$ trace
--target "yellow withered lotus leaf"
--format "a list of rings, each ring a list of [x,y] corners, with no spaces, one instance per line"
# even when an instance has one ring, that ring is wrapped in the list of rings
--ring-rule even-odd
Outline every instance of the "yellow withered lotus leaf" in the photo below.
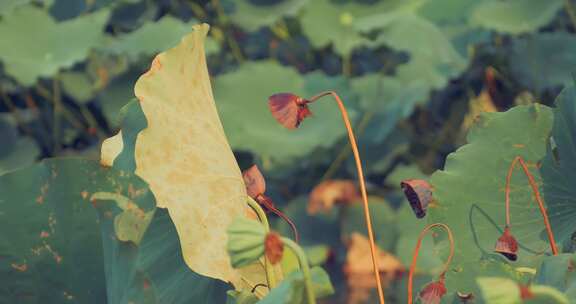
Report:
[[[203,23],[194,27],[194,31],[183,38],[179,45],[156,56],[149,71],[141,76],[135,86],[135,94],[146,117],[148,126],[137,135],[135,150],[136,173],[148,183],[156,198],[158,207],[167,208],[178,232],[186,264],[199,274],[231,282],[237,287],[249,285],[247,278],[231,267],[226,249],[227,237],[226,229],[236,216],[245,216],[247,195],[240,171],[227,140],[215,106],[204,51],[204,42],[209,26]],[[121,134],[102,144],[102,164],[111,164],[121,149]]]

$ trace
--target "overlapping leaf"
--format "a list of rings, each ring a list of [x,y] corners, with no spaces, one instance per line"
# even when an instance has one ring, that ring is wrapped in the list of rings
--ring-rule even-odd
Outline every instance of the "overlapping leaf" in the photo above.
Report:
[[[114,38],[109,39],[109,44],[101,49],[114,54],[125,55],[134,60],[143,55],[153,55],[163,50],[173,47],[180,41],[181,37],[190,32],[192,24],[197,22],[183,22],[171,16],[165,16],[157,21],[144,24],[143,26],[133,32]]]
[[[253,31],[263,26],[272,26],[276,21],[285,16],[293,16],[310,0],[287,0],[273,1],[274,3],[255,4],[256,1],[246,0],[236,0],[234,3],[234,12],[231,13],[230,17],[231,21],[239,25],[249,31]]]
[[[329,77],[319,72],[312,73],[303,78],[293,69],[270,62],[244,63],[237,71],[219,76],[215,81],[215,94],[224,126],[233,148],[243,150],[247,150],[278,163],[286,162],[296,157],[303,156],[311,152],[317,147],[328,147],[345,134],[341,116],[335,102],[328,97],[311,105],[312,117],[303,122],[298,130],[287,130],[277,123],[269,111],[267,101],[270,95],[281,92],[290,92],[306,98],[325,90],[333,89],[340,94],[354,118],[353,98],[346,86],[346,81],[339,77]]]
[[[55,22],[45,10],[32,6],[24,6],[16,8],[13,13],[3,17],[0,23],[0,58],[3,62],[6,72],[22,84],[28,86],[33,84],[38,77],[48,77],[53,75],[62,68],[70,66],[86,57],[89,50],[98,44],[103,34],[103,28],[108,18],[108,11],[104,10],[68,21],[59,23]]]
[[[213,99],[204,54],[204,39],[208,30],[208,25],[197,25],[191,34],[184,37],[179,45],[157,56],[148,72],[141,76],[136,84],[135,93],[147,121],[147,127],[137,135],[133,157],[137,174],[149,183],[160,207],[167,208],[180,237],[184,259],[189,267],[200,274],[231,282],[237,287],[246,285],[239,272],[231,267],[226,248],[226,230],[234,218],[245,214],[247,195],[240,171],[224,134]],[[108,140],[103,146],[102,162],[108,165],[114,163],[122,148],[124,133]],[[255,277],[248,285],[256,285],[263,271],[249,270]]]
[[[572,34],[561,32],[554,33],[541,33],[522,38],[516,39],[512,43],[509,55],[511,70],[515,78],[524,86],[537,92],[541,92],[546,89],[573,84],[573,79],[571,73],[576,66],[576,60],[573,55],[576,50],[576,37]]]
[[[442,222],[450,226],[455,234],[456,250],[453,266],[458,272],[450,273],[462,284],[471,279],[464,263],[477,263],[481,258],[490,256],[504,224],[504,189],[506,173],[511,162],[516,156],[522,156],[527,162],[531,172],[540,185],[542,181],[536,166],[546,152],[546,143],[552,124],[551,110],[545,106],[534,105],[516,107],[504,113],[486,113],[481,115],[468,134],[468,144],[448,156],[444,170],[436,172],[431,179],[434,190],[435,201],[428,206],[429,222]],[[515,265],[520,266],[529,265],[531,259],[543,254],[548,250],[548,241],[542,238],[543,221],[525,176],[518,168],[512,176],[511,191],[511,211],[512,231],[520,243],[519,260]]]
[[[201,276],[193,272],[184,264],[176,231],[165,210],[156,210],[153,197],[143,181],[128,171],[102,167],[98,162],[78,159],[53,159],[1,176],[0,181],[1,229],[12,233],[4,234],[0,245],[0,254],[4,257],[0,262],[0,277],[4,283],[0,289],[0,301],[10,303],[125,303],[133,301],[140,303],[189,303],[193,301],[223,301],[227,286],[219,281]]]
[[[576,121],[576,90],[573,86],[566,89],[557,97],[554,112],[554,125],[552,131],[551,141],[548,152],[543,161],[541,170],[544,186],[544,197],[547,203],[553,229],[558,242],[564,242],[568,243],[572,242],[576,228],[576,223],[570,219],[576,214],[576,188],[574,184],[575,180],[572,178],[576,169],[576,147],[575,143]]]
[[[536,30],[550,22],[555,16],[559,9],[562,8],[563,1],[559,0],[550,0],[546,1],[534,0],[513,0],[503,1],[491,0],[489,1],[484,1],[475,8],[471,16],[471,23],[477,25],[493,30],[505,33],[518,34]]]

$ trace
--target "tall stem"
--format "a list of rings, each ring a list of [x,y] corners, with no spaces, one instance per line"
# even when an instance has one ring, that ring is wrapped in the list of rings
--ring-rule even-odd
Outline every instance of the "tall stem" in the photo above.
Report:
[[[382,288],[378,264],[376,250],[369,208],[366,189],[360,156],[358,150],[356,141],[348,114],[342,101],[338,95],[333,91],[325,91],[309,99],[309,102],[313,102],[324,96],[331,95],[336,101],[340,110],[348,135],[355,160],[362,198],[363,202],[365,219],[367,227],[370,245],[374,273],[376,281],[380,304],[385,304],[383,289]]]
[[[447,232],[450,244],[450,253],[444,265],[443,270],[439,277],[442,277],[446,273],[454,255],[454,251],[455,249],[453,236],[451,231],[449,227],[442,223],[435,223],[427,226],[422,230],[418,238],[416,247],[413,253],[412,260],[409,272],[408,283],[408,304],[413,304],[413,295],[412,297],[413,289],[413,278],[421,245],[423,239],[427,232],[433,228],[438,227],[443,228]]]
[[[556,243],[551,227],[546,209],[542,198],[538,189],[538,186],[533,176],[530,172],[524,160],[521,156],[515,157],[510,166],[506,177],[505,194],[505,206],[506,222],[506,226],[510,228],[511,227],[510,212],[510,187],[512,175],[514,169],[516,164],[519,163],[528,179],[529,183],[531,187],[537,203],[541,214],[543,218],[549,241],[550,245],[553,255],[557,255],[558,251]]]
[[[288,238],[282,237],[282,242],[289,248],[294,252],[298,259],[300,268],[303,273],[304,278],[305,282],[307,302],[309,304],[316,304],[316,301],[313,289],[312,288],[312,280],[309,266],[307,258],[304,252],[301,247],[296,244],[295,242]]]
[[[268,220],[264,211],[257,202],[250,197],[248,197],[247,204],[254,210],[257,215],[259,219],[263,224],[265,228],[266,233],[270,232],[270,228]],[[269,290],[270,289],[274,288],[277,284],[275,275],[274,271],[272,267],[273,266],[269,260],[266,256],[264,256],[265,266],[264,264],[268,286]]]

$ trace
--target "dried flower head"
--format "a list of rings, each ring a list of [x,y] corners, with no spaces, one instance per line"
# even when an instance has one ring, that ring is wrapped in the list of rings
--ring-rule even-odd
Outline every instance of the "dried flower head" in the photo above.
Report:
[[[307,105],[308,101],[298,96],[291,93],[278,93],[269,97],[269,108],[274,118],[285,127],[289,129],[296,129],[304,119],[312,114]]]
[[[242,173],[244,181],[248,195],[254,199],[261,195],[265,193],[266,187],[265,180],[262,174],[258,168],[257,165],[253,165]]]
[[[271,198],[264,194],[266,190],[266,185],[265,180],[262,174],[256,165],[254,165],[242,173],[247,192],[250,197],[263,206],[269,211],[279,216],[287,222],[290,226],[293,231],[295,239],[298,243],[299,239],[298,232],[294,223],[286,215],[276,208],[274,203]]]
[[[273,265],[279,263],[281,260],[283,255],[284,245],[279,234],[275,232],[269,232],[265,239],[265,252],[266,256]]]
[[[418,179],[409,179],[401,182],[401,187],[413,210],[417,218],[423,218],[426,214],[426,210],[432,199],[432,187],[427,181]]]
[[[435,281],[428,284],[420,291],[419,296],[421,303],[426,304],[440,304],[442,297],[446,294],[447,290],[445,286],[444,277],[442,274],[438,281]]]
[[[518,244],[516,240],[513,236],[511,232],[509,227],[506,227],[502,235],[496,242],[495,251],[496,252],[501,254],[511,261],[516,261],[517,259]]]

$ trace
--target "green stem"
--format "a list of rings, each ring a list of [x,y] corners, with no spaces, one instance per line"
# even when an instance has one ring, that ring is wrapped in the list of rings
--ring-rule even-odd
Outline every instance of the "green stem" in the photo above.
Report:
[[[300,246],[290,239],[283,237],[282,236],[282,240],[285,246],[289,248],[294,252],[297,257],[299,262],[300,268],[302,270],[305,282],[307,301],[308,304],[316,304],[316,299],[312,287],[312,282],[310,270],[307,258],[304,252]]]
[[[247,203],[256,213],[259,219],[264,225],[267,233],[270,231],[270,228],[268,220],[264,211],[261,207],[253,198],[249,197],[248,198]]]
[[[247,203],[256,213],[259,219],[263,224],[265,228],[266,233],[269,233],[270,229],[269,223],[265,213],[261,206],[255,200],[250,197],[248,197]],[[264,256],[264,262],[265,260],[264,266],[269,290],[273,288],[277,285],[276,278],[274,271],[273,266],[266,256]]]

